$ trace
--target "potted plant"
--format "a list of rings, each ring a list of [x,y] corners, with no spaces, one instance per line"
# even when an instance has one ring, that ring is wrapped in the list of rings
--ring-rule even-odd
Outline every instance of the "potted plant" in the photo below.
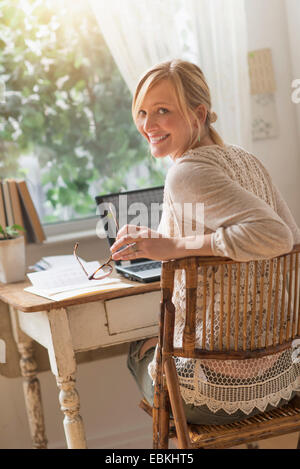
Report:
[[[26,266],[25,259],[25,244],[24,237],[20,233],[21,231],[25,231],[23,227],[17,224],[5,227],[0,226],[0,282],[5,283],[16,282],[24,279]]]

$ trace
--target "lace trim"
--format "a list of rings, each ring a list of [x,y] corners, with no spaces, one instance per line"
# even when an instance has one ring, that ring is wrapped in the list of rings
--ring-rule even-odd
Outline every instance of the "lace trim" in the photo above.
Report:
[[[197,395],[197,399],[194,399],[195,395],[191,390],[181,387],[180,386],[182,397],[187,404],[192,404],[196,406],[200,406],[205,405],[209,408],[211,412],[215,413],[222,409],[229,414],[232,414],[240,410],[249,415],[256,407],[259,411],[264,412],[269,404],[277,407],[282,399],[289,401],[291,399],[293,391],[300,391],[300,378],[298,377],[295,382],[290,384],[287,388],[281,390],[273,394],[248,401],[218,401],[211,397],[209,398],[205,396]]]
[[[197,406],[205,405],[214,413],[222,409],[229,414],[232,414],[239,410],[243,411],[247,416],[256,408],[263,413],[269,404],[275,407],[279,405],[281,399],[290,400],[293,392],[300,392],[300,363],[295,362],[291,356],[292,350],[287,350],[281,354],[281,358],[275,366],[271,366],[265,373],[265,378],[258,376],[249,379],[239,378],[234,378],[227,376],[219,377],[219,381],[226,384],[214,384],[217,380],[206,371],[201,364],[206,360],[194,360],[178,358],[175,359],[181,394],[185,402]],[[148,371],[154,381],[155,377],[156,350],[153,361],[149,364]],[[280,367],[282,372],[278,373]],[[239,384],[230,384],[233,382]],[[281,360],[281,367],[279,364]]]
[[[225,410],[228,414],[232,414],[239,410],[243,411],[247,415],[251,413],[256,407],[259,411],[264,412],[269,404],[276,408],[282,399],[289,401],[293,392],[300,391],[300,365],[294,363],[290,368],[279,375],[263,382],[246,385],[245,384],[232,386],[228,385],[218,385],[208,382],[207,378],[200,365],[200,371],[195,369],[194,379],[189,379],[179,376],[179,380],[181,393],[184,400],[187,404],[192,404],[196,406],[206,405],[214,414],[221,409]]]

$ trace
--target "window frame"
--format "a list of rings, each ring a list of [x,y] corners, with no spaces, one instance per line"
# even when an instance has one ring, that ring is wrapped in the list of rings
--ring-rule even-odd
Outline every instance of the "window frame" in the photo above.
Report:
[[[53,223],[46,223],[42,225],[45,233],[46,239],[45,243],[50,244],[69,240],[71,241],[75,241],[80,239],[87,238],[99,237],[96,232],[96,226],[99,220],[99,216],[92,216],[94,217],[83,218],[78,220],[64,221]],[[105,234],[103,230],[100,231],[101,236],[105,237]]]

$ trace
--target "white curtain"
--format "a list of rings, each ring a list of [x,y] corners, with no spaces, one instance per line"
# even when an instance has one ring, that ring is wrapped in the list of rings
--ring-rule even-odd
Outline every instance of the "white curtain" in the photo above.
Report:
[[[218,120],[214,125],[226,142],[240,145],[251,151],[251,111],[247,57],[247,32],[244,0],[89,0],[97,19],[103,35],[118,67],[131,92],[133,92],[140,76],[146,70],[157,63],[174,58],[192,60],[201,67],[208,81],[212,96],[212,110],[218,114]]]

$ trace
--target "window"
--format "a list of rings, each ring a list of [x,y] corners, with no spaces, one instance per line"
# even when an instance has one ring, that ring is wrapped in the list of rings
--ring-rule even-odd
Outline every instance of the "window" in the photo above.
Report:
[[[95,195],[163,184],[166,164],[151,157],[146,144],[137,131],[131,117],[131,95],[114,62],[91,10],[86,0],[0,0],[0,78],[5,88],[0,105],[0,165],[1,177],[25,177],[43,224],[75,220],[95,216]]]

